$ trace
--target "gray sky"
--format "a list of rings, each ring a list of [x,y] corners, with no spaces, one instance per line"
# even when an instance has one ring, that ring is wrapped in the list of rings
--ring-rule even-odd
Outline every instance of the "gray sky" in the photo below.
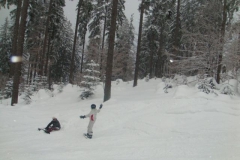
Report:
[[[2,26],[4,24],[6,16],[7,17],[9,17],[8,19],[10,20],[10,15],[9,15],[11,10],[15,7],[10,7],[10,9],[4,8],[1,7],[0,12],[0,26]]]
[[[126,0],[125,7],[125,13],[127,18],[130,19],[131,15],[134,14],[134,22],[135,31],[138,32],[138,28],[140,16],[138,11],[139,3],[142,1],[140,0]],[[67,0],[66,1],[66,7],[64,8],[64,12],[67,18],[71,21],[73,30],[75,28],[76,18],[76,6],[78,2],[78,0],[71,1]]]
[[[134,24],[136,34],[138,32],[139,16],[138,7],[141,0],[126,0],[125,7],[125,13],[128,19],[130,19],[131,15],[134,14]],[[73,30],[75,28],[76,14],[76,6],[78,2],[78,0],[70,1],[71,0],[66,0],[66,7],[64,8],[64,12],[67,18],[71,21]],[[4,23],[6,17],[9,17],[10,20],[9,13],[13,8],[12,6],[10,9],[7,9],[1,8],[0,13],[0,25],[1,27]]]

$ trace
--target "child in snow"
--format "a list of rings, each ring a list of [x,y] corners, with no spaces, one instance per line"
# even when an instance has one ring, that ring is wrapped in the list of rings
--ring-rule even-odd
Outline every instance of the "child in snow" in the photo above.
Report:
[[[53,117],[52,120],[47,126],[44,131],[45,131],[45,132],[50,134],[50,132],[54,130],[55,131],[57,131],[61,129],[61,126],[58,120],[56,119],[58,118]]]
[[[91,110],[89,114],[81,116],[79,117],[83,119],[85,119],[83,118],[89,117],[89,122],[88,126],[87,135],[86,133],[87,138],[91,139],[93,134],[93,133],[92,129],[94,124],[96,121],[97,117],[97,113],[99,113],[103,105],[101,104],[98,110],[96,109],[96,105],[94,104],[91,105]]]

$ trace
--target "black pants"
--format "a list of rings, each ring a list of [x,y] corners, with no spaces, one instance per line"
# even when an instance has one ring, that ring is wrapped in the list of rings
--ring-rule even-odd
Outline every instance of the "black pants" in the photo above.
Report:
[[[45,130],[48,132],[57,131],[61,129],[58,127],[50,127]]]

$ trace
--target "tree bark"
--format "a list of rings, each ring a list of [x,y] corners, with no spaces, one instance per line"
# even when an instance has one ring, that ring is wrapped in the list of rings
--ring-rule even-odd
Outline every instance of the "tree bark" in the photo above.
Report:
[[[164,47],[163,42],[164,44],[163,39],[164,25],[165,24],[163,24],[160,30],[159,44],[158,53],[157,64],[156,62],[155,77],[161,78],[160,77],[162,76],[161,63],[162,59],[163,45]]]
[[[23,53],[24,37],[25,33],[26,25],[27,12],[29,4],[29,0],[24,0],[23,2],[23,6],[21,10],[21,21],[19,27],[19,29],[18,34],[19,32],[18,39],[17,52],[17,56],[22,57]],[[18,98],[19,88],[21,72],[21,66],[22,62],[20,61],[21,62],[16,62],[15,67],[14,77],[13,84],[13,90],[11,104],[12,106],[17,103],[18,103]]]
[[[45,34],[44,38],[43,49],[41,61],[40,66],[40,70],[39,74],[43,76],[44,72],[43,70],[44,66],[45,59],[46,49],[48,39],[48,35],[49,29],[48,31],[49,25],[50,17],[52,9],[52,0],[50,0],[48,14],[46,23]]]
[[[51,43],[51,41],[52,40],[48,39],[48,50],[46,54],[46,61],[44,69],[44,75],[47,76],[48,74],[48,66],[49,68],[48,64],[49,60],[50,49],[51,45],[50,47]]]
[[[105,8],[106,13],[105,11],[106,14],[104,18],[104,26],[103,31],[102,44],[102,51],[104,49],[105,37],[106,28],[107,24],[106,25],[107,21],[107,15],[108,9],[106,5]],[[107,0],[107,4],[108,2],[108,0]]]
[[[106,5],[105,8],[105,14],[106,12],[104,19],[103,35],[101,36],[103,36],[102,39],[102,45],[100,55],[100,77],[103,77],[103,71],[102,73],[103,67],[103,59],[104,49],[105,39],[105,35],[107,23],[107,15],[108,9]],[[108,4],[108,0],[106,1]]]
[[[153,53],[154,55],[153,51],[150,51],[150,55],[149,66],[149,78],[151,79],[153,76]]]
[[[76,47],[77,35],[78,31],[79,19],[80,9],[82,5],[83,1],[84,0],[79,0],[78,7],[77,16],[75,30],[74,41],[71,60],[70,70],[69,81],[72,85],[73,84],[73,80],[74,64],[74,60]]]
[[[178,52],[178,50],[180,43],[180,34],[179,36],[180,32],[179,34],[180,30],[180,0],[178,0],[177,5],[177,11],[176,22],[176,26],[174,36],[173,52],[176,57],[181,57],[180,56]],[[176,58],[178,59],[180,58]]]
[[[18,0],[17,7],[16,17],[14,27],[13,35],[12,50],[12,56],[15,56],[17,53],[16,54],[17,50],[17,43],[18,35],[19,23],[21,12],[21,10],[22,0]],[[10,77],[12,77],[14,74],[15,64],[13,63],[11,63],[10,73]]]
[[[220,39],[222,46],[224,45],[224,43],[225,32],[227,17],[227,0],[224,0],[223,5],[223,11],[222,15],[223,17],[221,29],[221,41]],[[222,67],[222,57],[223,47],[221,48],[221,53],[219,55],[218,60],[217,75],[216,81],[219,85],[220,81],[220,75]]]
[[[138,75],[139,69],[140,54],[141,50],[141,45],[142,29],[143,20],[144,10],[144,6],[145,0],[142,0],[142,2],[140,8],[140,21],[139,26],[138,39],[138,43],[136,56],[135,69],[134,80],[133,87],[137,86]]]
[[[115,36],[116,26],[117,10],[118,0],[113,0],[112,10],[111,19],[111,24],[109,36],[109,40],[108,53],[107,58],[106,75],[105,85],[104,94],[104,102],[110,99],[111,97],[111,82],[112,74],[113,58],[114,48]]]
[[[80,73],[82,73],[83,69],[83,61],[85,49],[85,40],[86,32],[84,33],[83,46],[82,51],[81,64]]]

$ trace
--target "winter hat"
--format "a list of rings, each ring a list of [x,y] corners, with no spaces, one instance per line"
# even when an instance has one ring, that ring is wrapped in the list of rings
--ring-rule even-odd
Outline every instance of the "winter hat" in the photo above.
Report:
[[[95,103],[94,105],[93,103],[91,106],[92,109],[95,109],[96,107]]]

